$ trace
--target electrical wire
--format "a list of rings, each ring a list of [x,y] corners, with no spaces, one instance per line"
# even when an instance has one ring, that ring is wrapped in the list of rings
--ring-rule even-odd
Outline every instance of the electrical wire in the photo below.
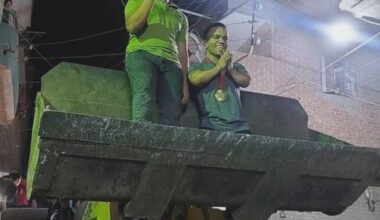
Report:
[[[203,6],[205,5],[203,4],[199,4],[197,7],[192,10],[192,11],[196,12],[197,10]],[[188,6],[187,9],[190,9]],[[196,0],[193,1],[195,2]],[[221,1],[223,0],[219,0]]]
[[[241,3],[233,8],[229,10],[222,15],[220,16],[219,20],[221,20],[228,16],[234,12],[238,9],[250,2],[252,0],[246,0],[246,1]],[[256,2],[254,0],[253,3],[253,7],[255,10],[256,4],[255,6]]]
[[[241,24],[245,24],[249,23],[249,24],[253,21],[249,20],[247,21],[238,22],[228,23],[224,24],[227,26],[237,25]]]
[[[237,59],[234,63],[237,63],[242,60],[251,55],[252,55],[255,44],[255,29],[254,25],[255,21],[255,11],[256,5],[255,1],[253,1],[252,12],[252,22],[251,27],[250,44],[250,48],[249,52],[245,55]]]
[[[380,59],[380,55],[378,56],[377,56],[370,61],[364,65],[358,68],[357,70],[358,72],[366,68],[374,63],[378,60]]]
[[[125,30],[125,27],[119,27],[121,28],[114,29],[107,31],[94,34],[82,37],[72,39],[68,40],[59,41],[43,43],[39,44],[31,44],[29,41],[28,45],[29,44],[33,47],[51,46],[56,45],[70,43],[80,41],[97,37],[108,34],[116,32],[123,30]],[[219,3],[215,5],[213,9],[208,10],[209,13],[211,11],[220,5],[223,1],[220,1]],[[193,0],[191,4],[187,7],[184,9],[187,9],[195,3],[196,3],[196,0]],[[123,3],[125,5],[123,1],[121,0],[120,0],[122,4]],[[201,5],[196,8],[198,8],[203,4],[199,4]]]
[[[377,77],[373,78],[369,80],[363,81],[365,82],[358,83],[355,85],[360,86],[364,86],[369,84],[380,79],[380,77]]]
[[[79,56],[75,56],[53,57],[49,57],[47,58],[42,55],[39,51],[34,48],[33,48],[40,57],[28,57],[28,59],[42,59],[46,61],[51,67],[53,65],[47,60],[62,59],[73,59],[90,58],[97,57],[116,56],[120,56],[125,54],[123,53],[101,54],[89,55]],[[122,28],[115,29],[108,31],[99,33],[79,38],[68,40],[55,42],[51,42],[40,44],[34,45],[35,47],[38,46],[44,46],[61,44],[73,42],[87,39],[99,36],[106,34],[112,33],[118,31],[126,29],[124,27]],[[379,35],[376,35],[364,42],[363,43],[335,61],[324,68],[326,69],[350,55],[358,49],[369,42],[370,41],[377,37]],[[220,2],[206,12],[206,14],[211,11],[218,7],[222,2],[221,0]],[[293,0],[289,0],[289,1],[285,3],[281,3],[283,7],[284,7],[289,4]],[[247,38],[238,39],[234,40],[229,40],[232,41],[236,41],[247,40],[251,38],[249,37]],[[244,21],[246,22],[242,22],[232,23],[232,25],[235,24],[247,23],[250,21]],[[193,5],[195,2],[195,0],[193,0],[189,7]],[[195,23],[192,27],[199,23],[201,19],[199,19],[199,21]],[[26,38],[25,39],[28,43],[28,44],[32,45]],[[121,3],[125,3],[121,0]],[[200,6],[196,7],[199,8]],[[308,19],[311,17],[307,18]]]
[[[273,95],[279,96],[287,92],[304,85],[306,83],[308,83],[315,86],[319,88],[321,88],[321,85],[318,84],[308,80],[303,80],[303,81],[293,84],[284,90]],[[380,104],[373,102],[357,97],[340,92],[338,90],[328,89],[328,91],[340,95],[356,100],[362,102],[378,107],[380,107]],[[296,77],[296,78],[298,77],[294,76],[292,78]],[[269,93],[267,94],[271,94],[273,93]],[[278,89],[277,87],[276,91]]]
[[[225,2],[221,0],[211,8],[204,13],[206,15],[210,12],[214,10],[218,7],[223,3]],[[192,25],[191,25],[189,29],[192,29],[203,20],[201,19],[199,19],[199,20]]]
[[[331,63],[325,67],[324,66],[324,70],[325,70],[331,67],[335,64],[339,62],[350,55],[357,51],[357,50],[361,48],[373,40],[380,36],[380,32],[377,32],[377,33],[365,41],[360,44],[356,47],[351,50],[342,56]]]
[[[193,15],[198,17],[203,18],[210,20],[212,20],[212,18],[208,16],[206,16],[202,14],[195,12],[184,9],[179,9],[180,11],[186,14]]]
[[[353,53],[379,36],[380,36],[380,32],[377,33],[371,37],[354,48],[332,62],[328,65],[323,68],[323,70],[319,70],[317,73],[319,74],[323,71],[324,71],[340,61]],[[363,99],[346,94],[340,92],[336,90],[327,89],[331,92],[351,98],[355,99],[356,100],[364,102],[375,106],[380,107],[380,105],[376,103]],[[303,80],[302,82],[297,84],[297,83],[292,85],[284,91],[281,92],[276,94],[276,95],[280,95],[293,89],[303,85],[306,82],[316,85],[320,87],[322,86],[320,85],[315,83],[307,80]]]
[[[308,80],[304,80],[298,83],[294,84],[293,84],[284,90],[274,95],[279,96],[283,94],[301,86],[302,86],[307,83],[317,87],[321,89],[321,85],[318,84]],[[328,89],[330,92],[334,92],[336,94],[344,96],[358,101],[372,105],[378,107],[380,107],[380,104],[373,102],[357,97],[343,93],[340,92],[336,90]]]
[[[194,0],[188,5],[187,6],[185,9],[188,10],[196,3],[196,0]],[[191,10],[195,12],[197,10]],[[200,3],[200,5],[201,5],[201,4]]]
[[[53,65],[44,57],[40,51],[35,48],[32,49],[51,67],[53,67]],[[28,45],[32,45],[30,41],[25,37],[21,34],[18,35],[23,38],[27,43]]]
[[[342,93],[338,91],[334,90],[331,91],[333,92],[340,95],[345,96],[352,99],[366,103],[372,105],[379,107],[380,107],[380,104],[363,99],[348,94]],[[321,86],[319,84],[306,80],[305,79],[305,83],[307,83],[311,84],[320,88]]]
[[[277,2],[278,2],[283,6],[281,7],[285,7],[293,1],[294,0],[289,0],[285,3],[281,2],[283,1],[277,0]]]
[[[325,69],[326,69],[332,66],[343,59],[350,55],[371,41],[376,38],[380,35],[380,32],[379,32],[353,49],[325,67]],[[337,91],[333,91],[336,93],[351,98],[373,105],[380,107],[380,105],[376,104],[377,103],[372,102],[356,97],[341,93]],[[284,94],[283,93],[295,88],[303,84],[305,83],[303,82],[308,82],[315,85],[319,86],[321,86],[310,81],[304,81],[300,83],[302,84],[296,85],[298,84],[293,84],[290,88],[276,95]],[[310,15],[312,16],[309,16],[302,21],[303,22],[308,19],[312,18],[315,15]],[[290,3],[293,0],[289,0],[287,3],[283,4],[283,7]],[[192,27],[199,23],[199,21],[192,26]],[[252,37],[250,37],[246,39],[250,39]],[[214,6],[213,10],[215,8]],[[242,22],[237,23],[238,24]],[[254,22],[253,20],[252,23]]]
[[[377,60],[380,59],[380,55],[378,56],[377,56],[371,60],[367,63],[356,69],[357,73],[361,73],[360,71],[366,68],[374,63],[376,63]],[[364,81],[359,83],[356,83],[356,85],[361,86],[368,85],[366,84],[373,82],[371,81],[375,81],[380,78],[380,77],[376,77],[376,78],[369,80]]]
[[[347,57],[353,53],[358,49],[360,49],[360,48],[368,43],[379,36],[380,32],[370,38],[366,41],[359,45],[355,48],[349,52],[332,63],[325,67],[325,69],[329,68],[330,67],[343,59]],[[282,7],[286,8],[285,7],[292,2],[293,2],[293,0],[289,0],[285,3],[283,3],[279,1],[277,1],[281,3],[281,8]],[[301,23],[306,21],[314,17],[314,15],[310,15],[308,16],[300,22],[296,22],[298,23]],[[233,23],[230,25],[245,23],[248,21],[245,22],[239,22]],[[369,63],[371,64],[377,59],[375,58],[374,60]],[[290,26],[292,27],[296,25],[297,24],[294,24]],[[291,8],[293,11],[297,11],[295,9]],[[197,23],[193,25],[194,27]]]
[[[295,22],[294,23],[290,25],[285,25],[291,28],[297,26],[295,25],[301,24],[308,20],[309,20],[315,16],[315,15],[311,14],[309,15],[304,17],[301,21]],[[277,0],[277,3],[278,1],[281,5],[281,8],[285,8],[287,6],[292,2],[294,1],[292,0],[290,0],[285,3],[280,2],[282,1]],[[287,7],[291,10],[297,13],[305,14],[302,12],[297,10],[292,7]],[[299,4],[305,7],[308,7],[300,1],[298,1],[297,4]],[[315,14],[318,14],[318,10],[317,13]]]
[[[78,59],[87,58],[104,57],[121,56],[125,54],[123,53],[111,53],[109,54],[97,54],[91,55],[75,56],[71,56],[53,57],[46,57],[42,58],[38,57],[28,57],[28,59],[32,60],[45,59],[50,60],[67,59]]]
[[[125,53],[110,53],[106,54],[94,54],[90,55],[74,56],[69,56],[51,57],[26,57],[28,56],[22,57],[15,57],[16,59],[23,60],[34,60],[45,59],[49,60],[66,59],[78,59],[85,58],[104,57],[108,57],[125,55]],[[237,39],[229,40],[229,42],[241,41],[248,40],[251,38],[249,37],[245,37],[247,38],[243,38]],[[204,44],[201,41],[200,43],[190,44],[188,45],[191,46],[200,46]]]
[[[176,5],[180,6],[181,3],[185,1],[184,0],[180,0],[177,4],[176,2]],[[195,1],[197,0],[192,0]]]
[[[65,59],[86,58],[98,57],[113,56],[120,56],[125,54],[123,53],[100,54],[80,56],[56,57],[45,57],[35,48],[32,49],[41,57],[29,57],[29,59],[42,59],[46,62],[52,67],[54,66],[47,60],[60,59]],[[69,43],[88,39],[106,34],[112,33],[118,31],[125,29],[125,27],[121,28],[83,37],[70,40],[55,42],[51,42],[40,44],[32,45],[29,40],[24,37],[25,36],[19,35],[30,45],[37,47],[53,45]],[[278,95],[282,94],[293,89],[303,85],[307,83],[318,87],[322,87],[318,84],[307,80],[305,80],[297,84],[294,84],[288,89],[277,94]],[[326,69],[350,55],[362,46],[367,43],[368,39],[365,44],[365,41],[360,45],[327,66],[324,68]],[[379,107],[380,105],[373,102],[356,97],[334,91],[336,93],[356,100]],[[246,40],[250,39],[250,37],[245,38],[232,40],[229,41],[235,41]],[[249,23],[249,20],[244,22],[238,22],[227,25],[241,24],[244,23]],[[209,12],[216,8],[221,4],[218,4],[208,11]],[[362,67],[363,68],[375,62],[374,60]],[[125,60],[123,59],[123,60],[119,62],[114,66],[117,66]],[[197,21],[192,27],[199,23],[201,21]],[[32,129],[25,129],[22,131],[29,131]],[[121,0],[119,1],[124,5],[126,4]],[[286,3],[286,4],[290,4],[291,0]],[[41,83],[36,81],[31,83]],[[95,103],[100,104],[104,105],[104,103]],[[370,38],[370,41],[374,39]],[[376,58],[377,60],[380,56]],[[376,35],[376,37],[380,35]],[[179,1],[182,2],[183,0]]]
[[[23,85],[34,84],[41,84],[41,81],[27,81],[23,83],[19,83],[19,85]]]
[[[41,44],[33,45],[36,46],[55,45],[59,44],[72,42],[87,39],[105,34],[107,34],[125,29],[124,27],[112,30],[91,35],[84,37],[69,40],[56,42],[52,42]],[[326,70],[328,68],[332,65],[340,61],[351,54],[358,49],[369,42],[370,41],[377,37],[379,35],[375,35],[357,47],[352,50],[352,51],[341,57],[333,63],[326,66]],[[100,54],[92,55],[80,56],[60,57],[52,57],[48,59],[54,59],[75,58],[86,58],[102,56],[109,56],[122,55],[119,53],[117,54]],[[238,41],[250,39],[250,37],[246,38],[239,39],[233,40],[229,40],[232,41]],[[219,4],[215,5],[212,9],[208,10],[208,12],[219,6],[220,2]],[[234,24],[247,23],[250,21],[246,21],[244,22],[239,22]],[[290,3],[291,1],[286,2],[288,3],[283,4],[284,6]],[[32,57],[31,57],[30,59],[37,59]],[[195,0],[193,0],[194,4]],[[197,23],[193,25],[193,26],[197,24]]]
[[[103,32],[90,35],[83,37],[73,39],[69,40],[60,41],[54,42],[50,42],[39,44],[31,45],[34,47],[48,46],[52,45],[56,45],[70,43],[78,41],[80,41],[88,39],[93,38],[104,35],[116,32],[123,30],[125,30],[125,27],[120,27],[122,28],[119,28]]]
[[[121,64],[125,62],[125,57],[123,57],[123,59],[119,62],[112,66],[111,69],[113,69],[117,67]]]

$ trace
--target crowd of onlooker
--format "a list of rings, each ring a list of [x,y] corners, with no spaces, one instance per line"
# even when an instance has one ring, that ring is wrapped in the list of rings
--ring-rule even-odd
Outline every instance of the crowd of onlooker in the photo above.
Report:
[[[2,177],[0,183],[0,189],[1,199],[0,210],[3,210],[8,207],[36,207],[35,199],[30,201],[27,199],[26,184],[26,179],[21,175],[17,173],[13,173],[15,174],[10,174],[7,176]]]

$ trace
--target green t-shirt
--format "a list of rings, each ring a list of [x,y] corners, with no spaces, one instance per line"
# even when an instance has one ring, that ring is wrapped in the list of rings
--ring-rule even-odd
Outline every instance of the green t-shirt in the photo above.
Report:
[[[242,111],[239,91],[238,86],[229,75],[226,75],[225,80],[225,89],[227,93],[227,99],[222,102],[216,100],[214,94],[217,87],[218,75],[206,84],[198,87],[194,87],[194,91],[197,99],[197,105],[200,116],[201,128],[216,130],[234,132],[249,131],[249,126],[242,115]],[[198,70],[207,70],[212,68],[216,65],[206,62],[193,64],[191,65],[189,71],[189,75]],[[241,73],[247,73],[246,69],[240,64],[234,64],[234,69]]]
[[[186,16],[173,5],[168,4],[163,0],[156,0],[151,10],[147,20],[147,25],[144,31],[138,35],[130,34],[130,40],[127,49],[127,53],[143,50],[155,55],[162,57],[175,62],[179,63],[177,43],[187,43],[188,27],[188,22]],[[141,3],[141,0],[129,0],[125,8],[125,13],[137,10]]]

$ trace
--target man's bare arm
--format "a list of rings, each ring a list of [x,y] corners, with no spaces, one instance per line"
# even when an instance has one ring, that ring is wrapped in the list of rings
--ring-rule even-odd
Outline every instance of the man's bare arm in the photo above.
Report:
[[[214,67],[208,70],[203,70],[195,71],[189,75],[191,76],[189,77],[190,81],[193,85],[200,86],[207,83],[224,69],[226,69],[228,62],[231,58],[231,54],[229,52],[225,52],[220,58]]]
[[[146,26],[147,20],[148,17],[151,9],[155,1],[156,0],[129,0],[126,7],[127,9],[125,14],[126,28],[128,32],[133,34],[137,34],[142,31],[145,26]],[[136,4],[135,1],[139,1],[140,2],[140,6],[135,10],[128,10],[128,5],[131,4]]]
[[[229,69],[228,73],[237,85],[244,88],[249,86],[249,85],[251,78],[247,73],[241,73],[237,71],[234,69],[230,70]]]
[[[199,86],[203,85],[207,83],[219,73],[221,69],[217,66],[214,67],[208,70],[199,70],[195,71],[190,74],[189,79],[192,84],[196,86]]]
[[[187,77],[188,75],[188,68],[189,64],[188,51],[188,44],[186,43],[178,43],[178,47],[179,59],[180,60],[183,77],[183,91],[181,103],[183,104],[187,103],[189,96],[189,90]]]

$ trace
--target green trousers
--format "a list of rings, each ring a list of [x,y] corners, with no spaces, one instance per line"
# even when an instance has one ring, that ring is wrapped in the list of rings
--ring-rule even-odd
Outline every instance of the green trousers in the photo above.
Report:
[[[133,98],[132,111],[132,121],[145,121],[156,122],[157,115],[159,124],[179,126],[180,122],[181,108],[181,104],[180,102],[182,94],[183,78],[181,69],[179,64],[161,57],[149,53],[145,51],[138,51],[127,54],[125,66],[126,72],[131,84]]]

